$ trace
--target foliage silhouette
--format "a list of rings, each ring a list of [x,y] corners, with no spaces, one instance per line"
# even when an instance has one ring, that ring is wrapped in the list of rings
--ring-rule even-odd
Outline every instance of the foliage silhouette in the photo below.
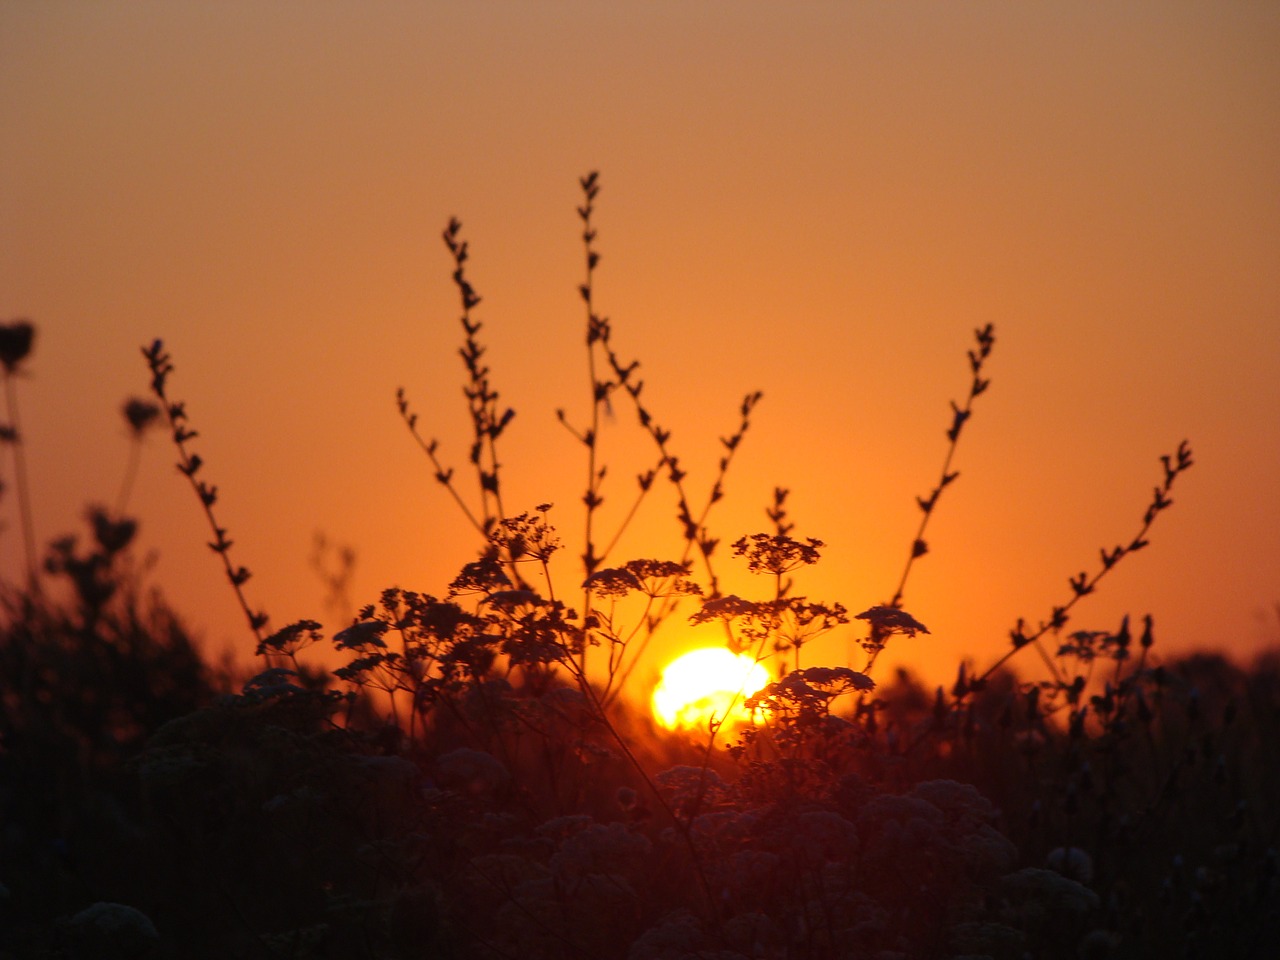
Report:
[[[729,560],[761,576],[759,598],[723,594],[708,519],[761,394],[746,395],[705,500],[695,500],[670,436],[650,409],[636,361],[622,362],[595,299],[597,174],[581,178],[589,403],[586,417],[558,416],[585,454],[584,539],[569,576],[545,506],[514,513],[503,499],[500,442],[513,419],[489,372],[459,221],[444,230],[461,302],[474,486],[469,495],[399,390],[399,413],[482,542],[475,559],[437,594],[391,587],[328,637],[319,621],[301,620],[270,632],[242,594],[248,570],[231,564],[184,407],[167,393],[172,364],[159,340],[144,350],[159,401],[265,668],[226,694],[165,606],[144,595],[128,550],[136,526],[117,511],[93,510],[88,552],[67,538],[50,549],[44,577],[71,587],[61,602],[30,585],[6,585],[0,673],[6,830],[0,869],[0,957],[533,958],[620,960],[944,957],[1270,956],[1280,942],[1276,839],[1280,824],[1280,658],[1271,654],[1246,671],[1215,655],[1159,662],[1150,617],[1106,631],[1065,627],[1118,561],[1141,548],[1192,456],[1185,442],[1170,457],[1136,535],[1069,580],[1070,596],[1034,628],[1019,620],[1004,655],[979,673],[963,664],[951,689],[927,690],[908,673],[877,677],[877,656],[891,641],[929,629],[904,607],[905,589],[941,494],[955,479],[955,447],[987,380],[994,328],[976,329],[968,399],[952,406],[945,457],[893,595],[851,617],[845,605],[795,593],[824,544],[794,537],[783,486],[765,512],[773,529],[738,537]],[[674,616],[721,625],[727,644],[771,666],[774,680],[749,698],[754,725],[668,734],[621,696],[652,632]],[[609,529],[600,434],[613,401],[630,402],[657,455]],[[616,560],[617,534],[664,481],[676,501],[673,556]],[[804,647],[823,632],[844,631],[862,663],[812,664]],[[1044,671],[1021,679],[1009,668],[1022,649],[1039,650]],[[333,670],[310,665],[310,650],[326,643],[344,660]]]

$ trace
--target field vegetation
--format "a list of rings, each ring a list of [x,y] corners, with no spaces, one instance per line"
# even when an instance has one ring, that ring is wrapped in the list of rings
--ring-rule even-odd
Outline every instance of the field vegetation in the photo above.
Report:
[[[33,362],[36,327],[23,319],[0,326],[7,537],[21,537],[25,569],[5,572],[0,600],[0,958],[457,958],[461,960],[792,960],[934,958],[1272,957],[1280,941],[1280,655],[1268,654],[1245,668],[1218,654],[1161,658],[1152,619],[1138,613],[1104,629],[1080,628],[1078,607],[1129,554],[1145,549],[1193,455],[1185,442],[1157,459],[1149,505],[1047,604],[1042,619],[1012,623],[1004,653],[986,665],[958,664],[954,684],[927,690],[910,672],[879,669],[887,645],[928,632],[926,612],[910,610],[910,573],[932,551],[929,524],[956,478],[955,454],[987,390],[996,329],[977,328],[965,356],[971,387],[947,412],[939,475],[923,496],[895,592],[867,610],[803,595],[806,569],[822,560],[823,542],[794,534],[785,487],[766,505],[764,529],[714,533],[714,512],[762,394],[743,396],[708,488],[697,490],[652,406],[639,361],[621,354],[596,298],[598,176],[581,178],[584,269],[579,288],[590,390],[584,415],[557,414],[581,452],[583,542],[562,545],[543,505],[508,502],[499,452],[513,418],[487,365],[480,296],[468,279],[469,246],[456,219],[443,232],[458,297],[471,443],[465,464],[447,463],[405,388],[397,394],[399,412],[441,488],[475,527],[476,558],[433,592],[391,585],[348,622],[274,625],[245,589],[252,575],[219,517],[218,490],[179,392],[174,360],[159,339],[142,349],[151,396],[124,404],[131,456],[111,506],[90,506],[84,531],[41,546],[34,538],[19,416],[19,376]],[[148,431],[167,432],[220,572],[242,608],[256,669],[209,662],[132,551],[139,523],[128,508],[138,449]],[[771,682],[741,699],[755,722],[669,731],[656,724],[633,689],[655,630],[679,620],[722,628],[724,645],[767,666]],[[630,418],[652,445],[652,467],[633,479],[629,501],[606,522],[602,427]],[[620,535],[654,500],[674,505],[668,554],[618,557]],[[847,662],[816,663],[807,645],[833,630],[849,637]],[[736,564],[758,575],[753,596],[724,593],[721,571]]]

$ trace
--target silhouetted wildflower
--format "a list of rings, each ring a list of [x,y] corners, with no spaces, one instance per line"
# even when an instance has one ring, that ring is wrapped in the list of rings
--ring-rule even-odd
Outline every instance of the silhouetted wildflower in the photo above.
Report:
[[[600,598],[618,599],[640,589],[640,580],[626,568],[606,568],[591,574],[582,585]]]
[[[722,597],[716,597],[704,601],[700,610],[691,615],[689,619],[691,623],[698,624],[716,620],[731,621],[754,614],[757,608],[755,603],[734,595],[730,595]]]
[[[783,534],[772,534],[759,533],[738,539],[733,545],[734,554],[747,558],[749,571],[756,573],[764,573],[780,576],[804,566],[816,563],[820,557],[819,550],[825,544],[820,540],[809,538],[803,543]]]
[[[139,398],[131,398],[123,405],[123,414],[133,435],[141,435],[153,425],[158,425],[161,409],[155,404]]]
[[[914,637],[917,632],[929,633],[928,628],[901,609],[878,604],[856,615],[855,619],[867,620],[874,631],[886,634],[901,634]]]
[[[20,319],[0,324],[0,364],[8,374],[15,373],[20,365],[30,353],[33,345],[35,328],[29,320]]]
[[[701,588],[688,577],[691,564],[687,562],[681,563],[648,559],[637,559],[625,562],[623,569],[633,575],[639,583],[639,590],[651,598],[660,598],[697,595],[701,594]]]
[[[488,593],[513,587],[513,583],[504,571],[501,562],[495,557],[485,556],[464,566],[461,572],[450,584],[449,596],[455,596],[472,593]]]

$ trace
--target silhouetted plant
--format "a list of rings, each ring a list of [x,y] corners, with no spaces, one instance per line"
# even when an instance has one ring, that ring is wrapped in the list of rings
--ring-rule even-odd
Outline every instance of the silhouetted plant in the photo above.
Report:
[[[165,723],[207,704],[228,681],[205,663],[185,626],[159,596],[142,586],[142,573],[129,554],[137,524],[94,507],[87,515],[90,535],[85,546],[73,535],[55,540],[46,557],[41,591],[0,585],[0,816],[6,827],[0,842],[0,886],[5,890],[0,931],[0,956],[53,956],[41,931],[51,929],[55,918],[86,908],[85,891],[100,891],[103,900],[128,899],[139,892],[137,882],[120,873],[145,819],[130,768],[148,738]],[[77,942],[94,934],[84,917],[64,932]],[[113,956],[103,940],[91,954]]]
[[[270,619],[265,612],[252,610],[242,588],[252,575],[248,567],[232,565],[229,554],[233,542],[229,539],[227,530],[219,525],[213,509],[218,497],[217,487],[197,477],[205,464],[199,454],[190,451],[187,445],[199,435],[188,424],[188,417],[184,402],[170,400],[167,393],[167,378],[174,370],[171,359],[158,338],[149,346],[142,349],[151,373],[151,390],[159,400],[170,427],[172,439],[179,453],[178,469],[189,481],[200,503],[213,535],[209,547],[221,560],[226,575],[251,631],[259,645],[259,653],[263,652],[264,630]]]
[[[1038,643],[1047,633],[1059,634],[1068,621],[1070,612],[1081,599],[1093,593],[1100,581],[1125,557],[1149,545],[1147,536],[1157,516],[1173,504],[1169,495],[1178,477],[1193,465],[1192,454],[1187,441],[1182,441],[1174,454],[1161,456],[1163,475],[1161,483],[1155,487],[1152,500],[1144,512],[1141,526],[1127,545],[1121,544],[1110,549],[1100,548],[1100,567],[1091,575],[1084,571],[1068,579],[1073,594],[1066,602],[1053,608],[1048,619],[1041,622],[1036,629],[1030,630],[1021,617],[1010,633],[1011,647],[981,675],[962,687],[957,695],[962,697],[964,690],[979,688],[984,680],[1020,650],[1029,645],[1035,645],[1043,660],[1058,681],[1062,678],[1052,658]]]
[[[163,725],[128,766],[99,753],[132,790],[129,857],[102,857],[89,891],[76,896],[66,873],[20,858],[0,859],[0,879],[24,909],[64,919],[52,934],[23,919],[0,929],[0,952],[48,957],[113,949],[100,924],[112,920],[155,956],[566,958],[617,960],[939,957],[1269,956],[1280,939],[1276,839],[1280,824],[1280,669],[1274,656],[1245,673],[1214,656],[1160,664],[1150,617],[1109,630],[1065,629],[1078,604],[1124,556],[1141,549],[1192,454],[1185,443],[1170,457],[1136,536],[1069,581],[1071,595],[1034,629],[1019,620],[1006,653],[978,674],[964,661],[952,688],[929,691],[909,674],[872,678],[886,644],[930,632],[904,605],[904,590],[942,492],[955,481],[955,447],[986,380],[994,328],[976,330],[967,400],[952,404],[947,451],[893,595],[853,616],[842,603],[809,600],[798,585],[824,545],[795,535],[782,486],[765,510],[771,529],[734,540],[732,553],[765,583],[757,599],[721,593],[707,519],[760,394],[745,398],[739,429],[726,439],[705,507],[686,496],[688,481],[642,391],[638,362],[622,363],[595,294],[597,175],[581,178],[590,409],[579,427],[558,413],[586,454],[584,542],[569,575],[545,505],[518,513],[502,501],[500,439],[513,417],[491,381],[458,221],[444,231],[460,296],[476,491],[470,496],[421,435],[402,389],[399,411],[483,542],[441,596],[392,586],[326,641],[342,661],[318,679],[307,655],[327,639],[319,621],[301,620],[268,634],[249,612],[195,454],[184,408],[164,396],[170,361],[158,342],[144,351],[182,462],[268,665],[235,695],[208,701]],[[652,632],[687,600],[692,622],[720,625],[727,645],[774,666],[771,682],[744,699],[757,722],[733,731],[719,718],[692,736],[662,734],[621,696]],[[96,510],[88,552],[69,539],[54,546],[47,575],[73,585],[73,599],[48,629],[65,646],[108,633],[130,594],[123,558],[134,529],[122,515]],[[659,456],[606,531],[605,414],[625,391]],[[621,534],[662,475],[673,485],[677,531],[672,558],[612,559]],[[32,704],[6,689],[3,714],[50,736],[62,721],[48,679]],[[805,650],[815,636],[838,629],[851,635],[848,664],[814,664]],[[6,728],[0,770],[14,770],[17,757],[50,782],[36,749],[11,750]],[[1046,675],[1019,680],[1011,659],[1028,646],[1039,650]],[[40,618],[31,597],[13,621],[29,632]],[[22,643],[0,647],[6,657],[31,655]]]
[[[749,424],[750,413],[761,398],[759,391],[746,396],[740,406],[740,424],[734,433],[720,440],[724,450],[704,507],[696,512],[686,491],[686,474],[671,447],[670,431],[662,428],[641,398],[644,382],[638,375],[639,361],[622,362],[613,347],[611,322],[595,309],[594,277],[600,259],[592,217],[600,187],[598,175],[594,171],[579,180],[585,198],[577,211],[583,225],[585,278],[579,289],[586,311],[586,341],[590,396],[588,422],[585,428],[575,428],[563,408],[556,411],[558,419],[587,451],[587,486],[582,498],[585,509],[582,608],[589,622],[593,607],[592,576],[601,568],[638,511],[660,471],[664,472],[676,492],[678,521],[683,543],[678,563],[686,564],[698,553],[705,567],[712,595],[718,594],[718,581],[711,562],[718,541],[707,532],[706,522],[713,505],[723,497],[724,477]],[[480,510],[472,510],[454,483],[454,471],[437,459],[438,442],[425,440],[417,431],[418,415],[411,410],[404,388],[397,391],[397,406],[414,437],[431,461],[436,475],[474,527],[485,535],[505,516],[500,495],[497,442],[516,412],[502,408],[483,359],[486,350],[477,337],[483,325],[471,315],[481,299],[464,275],[470,248],[460,237],[461,223],[454,217],[443,234],[455,266],[453,277],[462,301],[464,342],[461,352],[468,374],[467,395],[472,423],[470,462],[480,485]],[[602,414],[612,410],[613,397],[623,391],[631,398],[640,424],[658,447],[658,463],[637,476],[638,491],[611,537],[601,546],[597,531],[607,469],[600,457]],[[609,658],[609,687],[619,690],[643,654],[654,631],[675,610],[675,602],[665,602],[647,610],[645,628],[636,639],[628,658]],[[580,648],[580,669],[585,673],[587,653],[599,638],[590,638]],[[511,559],[499,555],[499,562],[509,564]]]
[[[989,323],[974,331],[976,344],[967,354],[972,375],[970,389],[963,406],[952,403],[952,422],[946,433],[949,443],[938,483],[926,497],[916,497],[922,513],[920,524],[913,539],[909,554],[898,584],[888,605],[894,607],[901,606],[907,581],[916,560],[926,554],[929,548],[924,536],[938,501],[944,490],[959,477],[959,472],[950,469],[963,427],[972,415],[973,402],[989,388],[990,380],[982,377],[983,367],[993,348],[995,341],[993,325]]]
[[[15,381],[32,349],[35,336],[35,328],[29,320],[19,319],[0,325],[0,374],[4,382],[7,422],[0,425],[0,441],[12,449],[21,528],[27,566],[28,588],[34,591],[39,589],[36,539],[31,503],[31,496],[27,474],[23,434],[21,429]]]

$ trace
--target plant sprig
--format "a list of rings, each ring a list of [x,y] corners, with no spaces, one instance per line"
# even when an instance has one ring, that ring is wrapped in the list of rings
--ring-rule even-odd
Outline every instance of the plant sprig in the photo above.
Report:
[[[170,427],[172,439],[179,453],[177,468],[188,480],[197,496],[213,534],[213,539],[207,546],[220,557],[226,575],[258,646],[258,652],[265,657],[263,632],[269,621],[268,614],[250,607],[243,586],[253,576],[247,567],[232,565],[229,552],[233,544],[226,529],[218,521],[213,509],[218,497],[217,487],[197,477],[205,463],[198,453],[191,452],[188,446],[199,434],[188,426],[188,416],[183,402],[170,400],[167,394],[167,379],[174,369],[170,356],[165,350],[161,340],[157,339],[141,349],[151,372],[151,389],[158,399]]]
[[[984,365],[995,343],[994,326],[989,323],[983,327],[975,329],[976,348],[967,352],[972,378],[968,394],[962,407],[951,401],[952,422],[946,433],[949,442],[938,482],[926,497],[917,496],[916,501],[922,512],[921,520],[914,536],[907,560],[894,593],[888,605],[901,608],[907,581],[916,560],[926,554],[929,548],[924,536],[939,499],[945,489],[959,477],[959,472],[950,469],[962,430],[972,415],[974,400],[988,389],[990,380],[982,376]]]
[[[596,171],[579,178],[585,201],[577,211],[583,223],[583,237],[587,269],[586,281],[578,288],[588,311],[587,341],[592,389],[591,428],[581,431],[571,428],[562,409],[556,415],[590,451],[589,485],[584,497],[590,515],[603,502],[599,492],[605,471],[595,466],[601,412],[611,409],[611,397],[621,389],[631,398],[640,426],[649,434],[660,454],[656,467],[637,476],[641,498],[648,493],[657,474],[664,470],[677,495],[676,516],[685,545],[680,561],[690,560],[696,550],[706,569],[712,594],[718,592],[718,581],[711,559],[719,540],[710,536],[706,525],[711,508],[724,496],[724,478],[750,423],[750,413],[763,394],[758,391],[746,395],[739,407],[740,421],[734,433],[719,440],[724,449],[704,506],[695,512],[685,484],[687,474],[670,445],[671,432],[661,426],[642,398],[645,382],[638,374],[641,364],[637,359],[624,363],[613,346],[611,322],[595,310],[594,271],[601,259],[594,242],[598,233],[591,219],[600,186]],[[597,554],[590,536],[584,560],[590,576],[608,554],[608,548]],[[638,500],[609,544],[610,548],[617,543],[622,531],[634,515]],[[610,375],[601,377],[595,350],[599,349]]]
[[[1128,543],[1100,549],[1099,566],[1091,573],[1083,571],[1068,579],[1071,595],[1065,602],[1052,608],[1050,615],[1033,629],[1020,617],[1009,633],[1011,646],[981,674],[957,687],[957,698],[982,689],[988,679],[1021,649],[1033,644],[1058,681],[1062,679],[1054,659],[1043,648],[1040,642],[1046,634],[1060,632],[1067,623],[1073,609],[1083,598],[1092,594],[1101,580],[1111,572],[1123,558],[1150,545],[1147,536],[1158,515],[1173,504],[1170,493],[1177,479],[1194,464],[1188,441],[1183,440],[1173,455],[1160,456],[1163,472],[1162,480],[1154,489],[1152,500],[1146,509],[1139,529]]]
[[[604,558],[604,554],[598,554],[593,536],[593,526],[597,511],[604,501],[600,491],[607,472],[606,466],[598,464],[599,437],[602,413],[611,411],[610,395],[619,382],[599,379],[597,372],[596,343],[609,340],[609,321],[596,313],[594,303],[594,274],[601,257],[594,245],[596,232],[592,224],[594,201],[599,191],[598,174],[594,171],[579,179],[585,202],[576,210],[583,224],[583,237],[585,260],[585,278],[579,289],[585,306],[587,325],[586,339],[589,377],[591,393],[590,426],[580,434],[574,431],[587,450],[587,484],[583,499],[585,510],[585,545],[582,560],[584,577],[588,579],[597,571]],[[647,482],[642,475],[640,485],[640,497],[645,495],[651,486],[651,477]],[[558,411],[559,419],[568,426],[562,411]]]
[[[516,414],[513,408],[501,408],[499,395],[490,382],[490,370],[483,359],[487,349],[478,339],[484,323],[473,318],[473,311],[482,302],[466,275],[466,264],[469,258],[469,244],[461,238],[462,223],[452,217],[443,232],[442,237],[454,260],[453,281],[458,290],[462,311],[459,321],[464,331],[464,343],[459,352],[467,371],[468,379],[463,391],[467,399],[472,429],[472,438],[468,459],[476,473],[480,499],[480,509],[473,512],[453,483],[454,470],[445,467],[437,456],[438,440],[426,441],[417,430],[417,415],[411,411],[404,387],[397,389],[397,407],[415,439],[434,465],[436,481],[446,487],[469,521],[482,535],[487,536],[506,515],[502,500],[497,442]]]
[[[443,232],[443,239],[454,258],[455,268],[452,277],[458,289],[462,310],[460,322],[465,332],[464,346],[459,351],[470,378],[464,389],[472,422],[473,436],[469,459],[477,474],[486,532],[506,516],[502,501],[497,450],[497,441],[516,414],[513,408],[500,409],[498,392],[491,386],[488,366],[482,362],[486,349],[476,337],[484,324],[472,318],[472,312],[481,299],[465,276],[465,265],[469,255],[467,242],[460,239],[461,222],[453,217]]]

